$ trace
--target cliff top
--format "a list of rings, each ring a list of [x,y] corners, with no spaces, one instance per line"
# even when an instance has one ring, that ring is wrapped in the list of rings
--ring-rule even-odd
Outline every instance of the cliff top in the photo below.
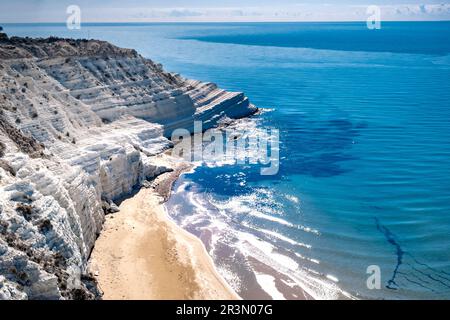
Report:
[[[0,33],[0,59],[38,58],[74,57],[79,56],[100,56],[105,57],[110,56],[137,57],[138,53],[132,49],[126,49],[117,47],[105,41],[81,39],[73,39],[53,37],[45,38],[13,37],[9,37],[4,33]]]

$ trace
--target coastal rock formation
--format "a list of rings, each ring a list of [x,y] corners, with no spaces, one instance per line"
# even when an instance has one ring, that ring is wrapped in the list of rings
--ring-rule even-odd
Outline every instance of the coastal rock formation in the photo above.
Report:
[[[94,279],[87,272],[87,261],[104,221],[105,213],[114,212],[114,202],[123,198],[146,181],[170,170],[156,161],[155,156],[172,146],[168,138],[174,128],[193,129],[193,120],[202,120],[204,130],[214,125],[224,116],[235,118],[249,115],[256,110],[243,94],[223,91],[213,84],[185,79],[178,75],[165,72],[160,65],[141,56],[134,50],[118,48],[106,42],[93,40],[10,38],[0,32],[0,299],[92,299],[100,296]]]

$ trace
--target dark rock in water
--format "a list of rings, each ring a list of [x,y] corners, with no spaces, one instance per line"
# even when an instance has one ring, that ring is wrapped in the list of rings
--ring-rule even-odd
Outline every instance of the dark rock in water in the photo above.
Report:
[[[1,27],[0,25],[0,41],[4,40],[8,40],[8,36],[4,33],[2,33],[3,29],[2,25]]]

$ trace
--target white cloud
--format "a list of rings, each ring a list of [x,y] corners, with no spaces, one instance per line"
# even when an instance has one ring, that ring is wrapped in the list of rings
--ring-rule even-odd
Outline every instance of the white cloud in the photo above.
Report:
[[[415,20],[448,20],[450,17],[450,4],[416,4],[414,5],[408,5],[386,6],[382,7],[383,15],[390,19],[396,19],[406,20],[410,19]]]
[[[86,22],[168,22],[175,21],[179,22],[226,21],[363,21],[367,19],[366,10],[370,3],[366,5],[329,4],[304,4],[270,5],[234,7],[157,7],[108,6],[86,7],[81,6],[83,19]],[[412,4],[384,5],[380,6],[382,20],[450,20],[450,4]],[[10,12],[0,12],[0,20],[5,22],[12,21],[43,22],[60,22],[65,20],[65,8],[52,6],[47,8],[49,10],[33,10],[33,16],[22,17],[20,12],[15,15]]]
[[[299,5],[277,6],[245,7],[201,8],[189,9],[191,8],[135,8],[127,9],[123,8],[111,9],[105,9],[106,12],[96,11],[91,14],[88,12],[84,12],[86,19],[92,21],[101,21],[103,16],[110,17],[109,21],[223,21],[344,21],[353,20],[362,21],[366,20],[367,16],[366,10],[368,6],[360,5],[306,4],[297,4]],[[409,5],[388,5],[380,6],[383,20],[450,20],[450,4],[413,4]]]

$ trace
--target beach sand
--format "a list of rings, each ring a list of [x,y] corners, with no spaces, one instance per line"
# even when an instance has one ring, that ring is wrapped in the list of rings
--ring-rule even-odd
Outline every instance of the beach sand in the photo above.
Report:
[[[238,295],[231,289],[216,271],[212,261],[200,240],[175,224],[168,216],[162,203],[168,198],[173,181],[188,167],[184,164],[177,164],[173,172],[163,174],[153,181],[150,188],[143,188],[134,196],[123,201],[120,206],[120,212],[107,216],[102,232],[97,240],[91,256],[89,268],[95,276],[103,293],[103,299],[137,300],[158,299],[239,299]]]

